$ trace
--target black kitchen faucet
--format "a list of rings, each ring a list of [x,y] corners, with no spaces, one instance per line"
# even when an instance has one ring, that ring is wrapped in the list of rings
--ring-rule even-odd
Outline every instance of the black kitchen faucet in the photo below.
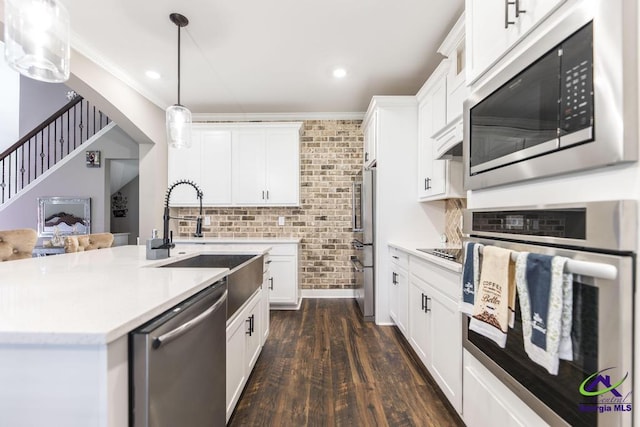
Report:
[[[202,220],[203,210],[202,206],[203,192],[194,182],[187,180],[179,180],[169,186],[166,193],[165,200],[165,204],[163,216],[163,241],[162,245],[154,249],[167,249],[167,252],[176,245],[172,241],[172,234],[169,233],[169,219],[177,219],[189,221],[194,221],[190,218],[178,217],[171,217],[170,214],[169,205],[171,193],[176,186],[183,184],[191,185],[196,191],[199,202],[199,215],[196,219],[196,230],[193,236],[196,237],[202,237]]]

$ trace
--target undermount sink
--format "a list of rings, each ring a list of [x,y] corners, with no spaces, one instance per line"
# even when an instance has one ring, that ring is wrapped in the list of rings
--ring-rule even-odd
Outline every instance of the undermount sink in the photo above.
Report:
[[[243,264],[256,256],[257,255],[233,254],[204,254],[162,265],[161,267],[177,268],[226,268],[233,269]]]
[[[236,311],[247,301],[262,284],[263,278],[263,255],[231,254],[203,254],[170,263],[160,266],[166,268],[229,268],[230,272],[227,277],[228,292],[227,309],[227,319],[231,318]]]

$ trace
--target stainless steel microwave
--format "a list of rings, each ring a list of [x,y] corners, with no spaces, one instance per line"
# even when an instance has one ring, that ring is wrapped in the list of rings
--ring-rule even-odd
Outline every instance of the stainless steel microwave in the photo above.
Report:
[[[631,74],[637,75],[636,65],[624,58],[630,45],[635,45],[637,54],[637,39],[624,32],[624,4],[619,0],[614,0],[596,8],[578,7],[565,15],[530,48],[511,62],[486,83],[473,92],[464,105],[464,135],[463,158],[465,170],[465,188],[473,190],[637,160],[637,87]],[[605,5],[614,4],[614,16],[606,16]]]

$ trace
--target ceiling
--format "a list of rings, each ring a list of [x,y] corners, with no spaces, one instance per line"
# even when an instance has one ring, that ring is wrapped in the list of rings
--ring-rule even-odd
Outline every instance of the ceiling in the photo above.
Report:
[[[73,47],[106,68],[162,108],[177,102],[177,27],[168,19],[171,12],[183,13],[191,22],[182,32],[181,103],[196,113],[231,113],[235,114],[272,113],[364,112],[373,95],[414,95],[441,59],[436,50],[463,10],[464,0],[232,0],[111,0],[107,2],[92,0],[60,0],[68,8],[71,19]],[[345,67],[348,76],[339,80],[331,75],[335,67]],[[154,81],[144,75],[147,70],[157,71],[162,77]]]

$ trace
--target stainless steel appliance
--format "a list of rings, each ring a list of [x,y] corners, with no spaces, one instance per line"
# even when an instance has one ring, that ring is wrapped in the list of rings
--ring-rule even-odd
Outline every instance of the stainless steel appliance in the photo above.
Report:
[[[362,180],[354,183],[353,192],[353,230],[357,237],[351,242],[358,255],[352,255],[351,260],[356,283],[356,299],[365,321],[375,321],[375,297],[374,262],[375,250],[374,237],[375,215],[375,200],[376,168],[363,169]]]
[[[623,84],[637,68],[626,59],[634,47],[637,56],[637,37],[631,37],[626,30],[625,7],[615,0],[594,6],[588,2],[583,2],[564,14],[535,44],[471,94],[464,107],[464,147],[465,189],[476,189],[636,160],[639,155],[636,138],[637,108],[633,100],[637,96],[625,89]]]
[[[227,285],[226,280],[221,280],[144,325],[130,334],[130,397],[130,426],[225,426],[226,417],[226,319]]]
[[[539,206],[515,209],[469,210],[464,213],[464,233],[469,236],[469,240],[519,251],[569,257],[565,270],[573,272],[573,320],[572,329],[573,361],[561,360],[558,375],[551,375],[543,368],[531,361],[524,350],[520,309],[517,302],[515,328],[509,329],[506,347],[502,349],[490,340],[468,329],[468,321],[464,321],[463,346],[550,425],[611,426],[631,426],[633,362],[633,317],[634,271],[637,232],[636,221],[636,205],[634,201],[616,201],[567,205]],[[602,383],[596,389],[590,388],[589,377],[598,379],[601,371],[605,382],[615,385],[620,379],[627,378],[608,393]],[[590,393],[591,397],[581,394],[581,388]]]

